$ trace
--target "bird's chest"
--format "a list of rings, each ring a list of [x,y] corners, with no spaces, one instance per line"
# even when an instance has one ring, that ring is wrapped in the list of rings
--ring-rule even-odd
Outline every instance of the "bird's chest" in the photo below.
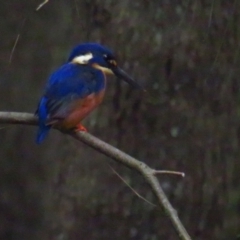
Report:
[[[88,113],[90,112],[100,104],[101,104],[102,101],[105,94],[106,82],[106,78],[104,74],[105,73],[101,73],[101,78],[100,76],[93,81],[92,79],[91,85],[94,81],[93,87],[91,89],[92,93],[86,96],[83,100],[79,105],[79,110],[81,107],[81,111],[83,111]]]
[[[85,76],[85,85],[84,85],[91,93],[82,98],[79,99],[72,102],[71,107],[70,105],[68,113],[69,112],[68,116],[66,116],[63,122],[63,125],[70,128],[75,126],[81,121],[102,102],[105,94],[106,80],[105,75],[100,72],[99,76],[95,76],[95,78],[90,78],[90,76]]]
[[[85,112],[89,113],[90,112],[99,105],[100,105],[104,97],[105,93],[105,89],[104,89],[97,93],[93,93],[84,98],[82,102],[79,105],[79,111]]]
[[[68,128],[71,128],[75,126],[94,110],[102,101],[105,93],[105,89],[97,93],[93,93],[89,95],[82,99],[75,102],[72,107],[72,110],[68,116],[66,117],[61,125],[62,125]]]

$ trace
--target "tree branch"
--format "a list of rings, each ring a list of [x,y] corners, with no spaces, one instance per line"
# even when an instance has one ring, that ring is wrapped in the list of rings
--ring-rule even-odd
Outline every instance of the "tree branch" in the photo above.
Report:
[[[118,149],[86,132],[71,132],[67,134],[80,141],[100,152],[118,162],[139,172],[145,179],[150,186],[153,192],[157,198],[159,205],[163,207],[164,211],[171,221],[174,228],[177,232],[180,239],[185,240],[192,240],[178,217],[176,212],[170,203],[162,189],[155,175],[158,171],[149,167],[149,166],[142,162],[130,156],[123,152]],[[37,117],[32,114],[27,113],[9,112],[0,112],[0,123],[9,124],[18,124],[33,125],[37,125]]]

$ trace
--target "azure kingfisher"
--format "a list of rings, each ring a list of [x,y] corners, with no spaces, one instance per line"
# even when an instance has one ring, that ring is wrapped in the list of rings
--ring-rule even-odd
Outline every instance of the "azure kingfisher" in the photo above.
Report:
[[[81,125],[81,121],[102,102],[104,96],[106,85],[106,75],[112,74],[124,80],[134,87],[137,88],[141,88],[139,84],[132,79],[128,74],[118,67],[116,60],[111,50],[99,44],[93,43],[84,43],[75,47],[70,54],[66,64],[63,65],[51,75],[48,81],[43,95],[39,102],[36,114],[38,117],[38,122],[39,128],[36,143],[41,143],[45,138],[51,127],[55,127],[66,130],[87,131],[85,127]]]

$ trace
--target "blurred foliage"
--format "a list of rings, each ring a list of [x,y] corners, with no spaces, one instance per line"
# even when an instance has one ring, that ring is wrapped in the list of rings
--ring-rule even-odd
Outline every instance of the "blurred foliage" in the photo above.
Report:
[[[108,82],[108,89],[104,104],[86,119],[85,124],[91,133],[113,145],[144,161],[154,168],[184,171],[187,176],[183,179],[172,176],[159,176],[162,185],[168,196],[193,239],[236,239],[239,235],[240,217],[239,165],[240,109],[239,85],[240,17],[240,2],[236,0],[222,1],[213,0],[209,1],[169,0],[156,1],[70,0],[49,1],[39,12],[34,11],[40,1],[10,0],[1,3],[0,14],[1,49],[0,60],[0,110],[34,112],[43,89],[44,84],[50,72],[64,62],[70,49],[76,44],[82,42],[99,42],[108,46],[114,50],[122,67],[147,88],[148,94],[144,96],[112,78]],[[0,191],[0,239],[83,239],[150,239],[178,239],[168,219],[160,209],[154,208],[141,200],[113,173],[106,163],[106,158],[99,153],[53,130],[48,139],[39,147],[34,142],[36,131],[34,127],[8,126],[0,130]],[[110,161],[112,166],[141,194],[149,200],[155,203],[155,198],[140,176]],[[19,40],[9,63],[11,52],[18,34],[20,34]]]

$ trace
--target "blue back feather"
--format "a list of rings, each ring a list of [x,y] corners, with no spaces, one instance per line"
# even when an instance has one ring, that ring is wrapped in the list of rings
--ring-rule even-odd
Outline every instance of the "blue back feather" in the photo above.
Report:
[[[39,118],[39,129],[37,137],[37,143],[41,143],[44,139],[52,126],[47,125],[46,126],[47,122],[53,119],[63,119],[68,116],[69,112],[71,109],[71,104],[75,101],[85,97],[92,93],[97,93],[102,90],[105,86],[105,79],[104,75],[101,71],[94,68],[88,65],[82,65],[70,63],[67,63],[60,68],[52,74],[47,84],[44,96],[41,99],[36,113]]]

